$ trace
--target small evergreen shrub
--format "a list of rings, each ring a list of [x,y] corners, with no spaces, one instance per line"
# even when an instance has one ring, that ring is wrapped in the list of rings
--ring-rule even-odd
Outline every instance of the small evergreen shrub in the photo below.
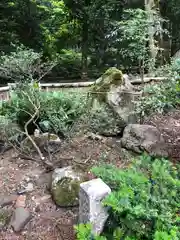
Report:
[[[103,202],[104,206],[108,207],[109,211],[109,217],[107,221],[102,235],[106,237],[107,240],[117,239],[126,240],[176,240],[180,239],[180,226],[179,228],[180,220],[179,213],[180,205],[179,201],[180,197],[180,174],[179,167],[174,165],[167,160],[163,159],[154,159],[145,155],[138,159],[134,160],[130,166],[122,170],[110,165],[99,166],[92,169],[93,174],[100,178],[111,187],[112,192]],[[88,237],[87,239],[97,239]]]
[[[23,82],[37,80],[46,73],[48,73],[55,64],[55,61],[51,62],[49,61],[45,62],[45,60],[43,63],[43,54],[39,52],[36,52],[32,49],[27,48],[22,45],[18,45],[20,46],[14,46],[16,50],[7,55],[3,54],[0,58],[0,77],[7,80],[7,82]]]
[[[50,75],[51,76],[52,76],[65,79],[77,79],[81,78],[82,65],[81,60],[81,53],[77,51],[75,51],[71,49],[62,49],[58,55],[57,56],[57,64],[53,69]]]
[[[180,59],[175,59],[177,60],[172,60],[171,64],[164,66],[163,67],[158,69],[156,73],[157,76],[162,76],[167,78],[167,80],[162,82],[162,83],[157,84],[153,84],[152,86],[144,88],[144,95],[139,102],[136,103],[136,113],[140,114],[142,117],[147,116],[155,112],[161,113],[165,113],[171,110],[172,109],[178,108],[180,104]]]
[[[38,88],[34,87],[29,84],[23,84],[18,86],[12,94],[10,102],[3,102],[0,110],[0,114],[5,116],[12,121],[18,123],[23,129],[28,120],[29,120],[36,110],[36,107],[40,106],[39,107],[38,113],[35,119],[35,122],[31,122],[28,127],[29,134],[33,134],[35,129],[38,125],[43,132],[51,132],[65,136],[68,135],[71,128],[81,116],[81,115],[85,113],[87,109],[86,104],[86,93],[81,93],[77,94],[77,92],[72,93],[64,92],[41,92]]]

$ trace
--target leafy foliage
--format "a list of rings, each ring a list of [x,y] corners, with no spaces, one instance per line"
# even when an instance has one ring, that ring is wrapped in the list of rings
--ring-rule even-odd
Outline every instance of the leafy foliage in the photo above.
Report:
[[[79,79],[81,76],[81,60],[82,56],[81,53],[73,50],[70,50],[62,49],[60,53],[57,56],[57,64],[53,69],[53,70],[50,74],[50,76],[58,77],[60,78],[73,79],[78,77]]]
[[[68,54],[60,52],[63,48],[69,51],[81,52],[81,64],[75,64],[75,68],[77,67],[78,71],[72,68],[69,78],[73,75],[73,71],[75,70],[74,76],[79,78],[79,72],[86,70],[90,76],[98,76],[100,72],[109,67],[114,66],[123,67],[131,71],[134,66],[139,68],[139,61],[143,60],[145,65],[148,65],[147,59],[149,56],[149,50],[147,42],[148,34],[148,27],[152,26],[155,31],[153,36],[158,40],[160,31],[164,36],[164,29],[169,28],[172,38],[172,53],[179,49],[179,4],[176,0],[168,1],[162,0],[154,4],[159,7],[161,13],[164,18],[169,20],[170,24],[161,20],[158,8],[154,10],[153,14],[154,18],[153,22],[148,22],[142,1],[131,1],[105,0],[86,1],[66,0],[62,1],[54,0],[25,0],[2,0],[0,4],[1,11],[0,16],[1,28],[1,51],[8,53],[15,49],[11,43],[23,45],[38,52],[42,52],[44,58],[56,59],[56,53],[64,54],[64,58],[70,59]],[[67,66],[62,65],[59,69],[65,68],[62,74],[65,79],[71,69]],[[91,69],[87,69],[87,59],[91,58]]]
[[[29,127],[29,133],[33,134],[35,129],[39,123],[40,128],[45,131],[53,132],[57,134],[67,135],[71,128],[81,116],[83,114],[87,111],[86,104],[86,93],[78,94],[75,92],[70,94],[67,92],[42,92],[31,84],[20,84],[12,94],[10,102],[3,102],[1,109],[1,115],[3,115],[15,122],[16,122],[23,128],[34,112],[36,106],[40,105],[40,106],[36,120],[36,124],[32,123]]]
[[[41,121],[48,121],[50,127],[49,131],[52,131],[58,134],[59,132],[64,134],[66,136],[72,127],[86,111],[86,105],[87,103],[86,98],[86,94],[78,94],[75,92],[70,94],[65,92],[56,92],[52,93],[45,93],[41,95],[41,106],[40,117]]]
[[[92,235],[92,226],[89,224],[83,225],[85,224],[80,224],[76,226],[75,227],[77,240],[85,240],[85,239],[89,240],[93,239],[91,240],[106,240],[106,238],[102,236],[96,236]]]
[[[122,20],[114,23],[113,29],[108,37],[114,39],[116,44],[115,46],[118,50],[118,54],[120,55],[120,59],[123,59],[124,63],[124,67],[127,64],[134,65],[137,67],[139,66],[141,72],[141,68],[147,68],[151,63],[152,65],[152,60],[150,56],[150,47],[148,46],[149,36],[148,32],[150,27],[153,29],[153,34],[154,38],[160,34],[167,33],[166,29],[162,29],[161,25],[166,21],[155,11],[151,13],[153,16],[154,20],[150,22],[148,18],[148,12],[139,8],[135,9],[127,9],[123,11]],[[158,46],[156,46],[156,50],[158,50]]]
[[[178,224],[179,220],[178,213],[179,207],[180,187],[179,170],[168,161],[163,159],[152,159],[147,156],[143,156],[138,160],[136,159],[133,164],[123,171],[111,165],[96,167],[92,170],[95,175],[102,178],[114,191],[103,201],[104,206],[108,206],[110,215],[105,230],[108,239],[112,239],[114,230],[118,228],[121,233],[121,237],[131,239],[163,239],[161,238],[168,239],[173,235],[174,239],[179,239]]]
[[[3,78],[10,80],[14,82],[22,82],[39,80],[42,76],[51,69],[54,63],[50,62],[43,62],[42,59],[42,53],[35,52],[33,49],[29,49],[21,45],[22,46],[17,46],[15,51],[12,52],[8,55],[2,55],[0,59],[0,76]]]
[[[173,109],[179,106],[180,102],[180,59],[175,59],[177,60],[172,60],[171,64],[167,65],[157,71],[159,76],[164,76],[168,79],[167,80],[162,82],[159,84],[154,84],[150,86],[144,88],[144,95],[141,99],[141,101],[136,103],[136,112],[142,116],[142,117],[146,116],[155,112],[162,113],[168,112],[168,111]]]

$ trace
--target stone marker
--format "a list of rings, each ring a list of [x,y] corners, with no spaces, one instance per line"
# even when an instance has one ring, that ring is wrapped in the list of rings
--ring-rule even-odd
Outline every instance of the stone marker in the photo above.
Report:
[[[79,203],[79,223],[91,223],[93,228],[93,233],[98,234],[102,232],[104,225],[108,217],[107,208],[103,207],[101,202],[107,195],[111,193],[111,189],[99,178],[98,179],[94,179],[80,184]]]

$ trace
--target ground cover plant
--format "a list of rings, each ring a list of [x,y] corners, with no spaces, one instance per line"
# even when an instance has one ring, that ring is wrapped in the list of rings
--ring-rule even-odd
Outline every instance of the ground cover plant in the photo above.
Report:
[[[91,239],[131,239],[145,239],[149,240],[170,239],[178,240],[180,236],[179,233],[179,207],[180,189],[179,166],[175,166],[167,160],[152,158],[146,155],[142,155],[139,159],[135,159],[128,167],[122,170],[112,165],[98,166],[93,168],[92,171],[94,175],[100,178],[111,187],[112,193],[103,200],[103,205],[109,208],[109,217],[106,224],[101,237],[95,236],[91,238],[88,232],[91,233],[90,229],[90,225],[81,225],[75,229],[79,232],[79,239],[86,239],[82,237],[88,236]]]

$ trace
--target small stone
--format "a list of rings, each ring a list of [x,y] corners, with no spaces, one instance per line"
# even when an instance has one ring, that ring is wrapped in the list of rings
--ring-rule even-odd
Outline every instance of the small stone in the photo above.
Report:
[[[34,200],[36,204],[42,204],[46,202],[50,199],[51,199],[51,195],[49,194],[47,195],[46,195],[42,197],[35,199]]]
[[[26,182],[29,182],[30,180],[29,176],[28,178],[27,176],[25,179]]]
[[[11,220],[11,225],[14,231],[17,232],[21,231],[30,220],[31,219],[31,215],[29,211],[26,209],[22,207],[17,207],[15,210]]]
[[[13,194],[15,195],[11,194],[13,195],[8,195],[2,196],[4,195],[0,196],[0,208],[5,207],[5,206],[13,204],[14,200],[15,202],[17,198],[17,195]]]
[[[33,183],[29,182],[25,188],[24,186],[24,188],[19,190],[18,193],[18,195],[22,195],[28,192],[32,192],[34,190]]]
[[[26,205],[26,196],[25,195],[21,195],[17,198],[16,202],[16,206],[15,204],[16,208],[22,207],[25,207]]]
[[[18,195],[22,195],[26,193],[26,189],[20,189],[17,193]]]
[[[26,188],[25,187],[26,191],[26,192],[30,192],[34,190],[33,183],[29,182]]]

